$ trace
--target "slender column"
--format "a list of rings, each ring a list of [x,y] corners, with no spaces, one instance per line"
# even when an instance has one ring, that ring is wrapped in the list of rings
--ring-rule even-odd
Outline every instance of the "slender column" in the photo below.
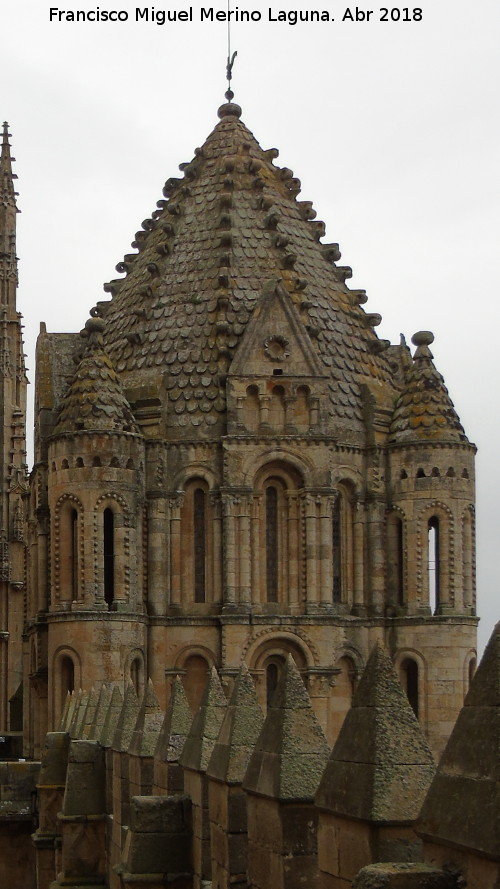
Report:
[[[165,614],[166,597],[165,592],[167,573],[167,524],[166,503],[165,496],[156,491],[153,495],[149,494],[147,516],[148,528],[148,601],[150,613],[154,615]]]
[[[212,598],[214,602],[222,602],[223,597],[222,592],[222,524],[221,503],[219,494],[210,494],[210,504],[212,509],[213,519],[213,571]]]
[[[304,497],[306,532],[306,578],[307,588],[306,593],[308,606],[316,606],[318,602],[317,573],[317,511],[316,498],[309,494]]]
[[[323,607],[328,608],[332,606],[333,580],[333,557],[332,534],[332,515],[333,501],[331,497],[327,496],[322,496],[320,503],[320,546],[319,550],[320,566],[320,599]]]
[[[295,433],[297,429],[295,422],[295,414],[296,396],[290,395],[284,397],[285,419],[285,433]]]
[[[260,512],[261,496],[254,496],[252,504],[251,529],[251,586],[252,602],[255,604],[263,601],[264,589],[262,585],[262,571],[265,560],[261,558],[260,545]]]
[[[170,555],[171,577],[171,605],[179,605],[181,601],[181,510],[184,496],[180,494],[169,499],[170,517]]]
[[[259,395],[260,415],[260,427],[265,429],[269,429],[269,409],[270,397],[267,395]]]
[[[227,494],[222,494],[223,512],[224,547],[223,564],[224,573],[223,584],[224,605],[233,605],[236,601],[236,524],[233,505],[236,499],[231,495]]]
[[[473,547],[472,536],[472,521],[470,513],[465,513],[463,521],[463,539],[462,543],[463,551],[463,607],[471,607],[473,603],[473,564],[472,551]]]
[[[238,520],[239,526],[238,531],[239,547],[238,545],[240,570],[239,583],[239,601],[245,605],[249,605],[251,601],[251,551],[250,526],[251,522],[250,518],[251,500],[250,496],[243,496],[240,500],[240,506]]]
[[[310,397],[310,424],[312,429],[316,428],[319,424],[319,399],[316,397]]]
[[[300,519],[299,502],[297,492],[287,491],[286,495],[288,502],[287,518],[288,528],[288,561],[289,601],[290,607],[293,613],[300,611],[300,585],[301,581],[300,572]]]
[[[45,612],[48,606],[48,597],[47,590],[48,578],[47,574],[48,568],[48,514],[44,514],[39,516],[37,539],[38,575],[38,612],[41,613]]]
[[[385,570],[384,522],[382,512],[385,505],[377,501],[373,501],[369,504],[368,511],[369,551],[370,579],[370,602],[371,610],[376,614],[382,614],[384,610]]]
[[[365,610],[364,593],[364,504],[358,502],[355,506],[354,531],[354,609],[357,614]]]

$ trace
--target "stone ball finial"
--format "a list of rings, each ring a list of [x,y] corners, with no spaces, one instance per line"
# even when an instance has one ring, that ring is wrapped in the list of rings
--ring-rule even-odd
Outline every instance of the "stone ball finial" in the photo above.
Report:
[[[434,334],[430,331],[424,331],[417,331],[412,337],[412,343],[416,346],[428,346],[432,344],[434,340]]]
[[[85,326],[85,330],[90,334],[96,333],[101,335],[105,327],[105,323],[103,319],[99,317],[92,317],[87,320]]]
[[[242,113],[242,109],[238,104],[231,102],[227,102],[219,107],[218,112],[218,117],[221,119],[227,116],[235,116],[236,118],[240,118]]]

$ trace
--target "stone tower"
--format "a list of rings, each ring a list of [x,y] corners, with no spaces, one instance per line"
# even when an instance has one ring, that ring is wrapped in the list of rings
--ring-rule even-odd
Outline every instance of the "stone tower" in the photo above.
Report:
[[[0,731],[3,738],[8,738],[8,732],[22,731],[22,653],[21,640],[25,615],[25,571],[24,518],[27,477],[25,432],[26,416],[26,374],[24,360],[21,317],[16,302],[18,281],[16,247],[16,196],[10,149],[8,125],[4,122],[0,163],[0,427],[1,431],[0,460]]]
[[[414,357],[404,341],[394,346],[376,335],[380,315],[365,311],[366,292],[347,288],[352,269],[341,265],[338,244],[324,242],[325,227],[308,201],[299,201],[300,183],[291,170],[276,165],[277,149],[263,150],[241,120],[240,106],[229,102],[219,109],[219,123],[189,163],[181,164],[182,177],[168,179],[153,215],[145,220],[117,271],[123,276],[104,285],[111,298],[96,304],[82,334],[49,334],[42,328],[37,349],[35,468],[32,475],[30,523],[30,583],[26,640],[27,674],[47,670],[48,684],[30,682],[27,753],[37,753],[44,732],[57,726],[67,691],[109,681],[133,682],[140,694],[149,675],[164,707],[173,676],[181,676],[191,707],[197,706],[213,665],[229,687],[243,659],[255,679],[262,706],[273,692],[290,653],[306,683],[317,716],[331,744],[337,736],[358,678],[377,639],[391,654],[414,709],[435,751],[441,750],[463,701],[475,659],[476,625],[474,591],[474,446],[468,442],[429,349],[433,335],[423,330],[414,336]]]

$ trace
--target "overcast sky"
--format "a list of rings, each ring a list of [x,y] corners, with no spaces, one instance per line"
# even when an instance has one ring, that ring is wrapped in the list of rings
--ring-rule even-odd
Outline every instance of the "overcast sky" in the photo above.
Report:
[[[500,4],[495,0],[421,0],[421,21],[416,7],[388,6],[402,13],[399,21],[380,22],[382,7],[334,2],[267,5],[257,1],[232,7],[261,14],[261,21],[233,23],[231,48],[238,51],[232,83],[246,123],[264,148],[279,147],[279,164],[291,167],[302,182],[301,199],[311,200],[327,227],[326,241],[340,241],[343,262],[354,269],[350,287],[368,290],[367,311],[383,314],[378,334],[394,342],[423,328],[435,332],[433,353],[470,439],[478,445],[478,600],[481,647],[499,616],[495,555],[499,545],[498,496],[500,485],[498,386],[499,262]],[[79,331],[102,292],[102,283],[116,276],[115,265],[129,250],[135,231],[154,208],[166,178],[178,175],[178,164],[189,160],[217,122],[216,108],[224,101],[227,27],[223,21],[201,21],[201,4],[192,5],[193,20],[157,25],[151,11],[190,10],[183,3],[148,7],[150,21],[136,21],[135,6],[128,0],[98,7],[71,0],[55,10],[120,10],[128,15],[128,22],[50,22],[50,1],[19,0],[0,4],[0,118],[9,120],[18,176],[20,283],[18,305],[24,316],[30,380],[34,379],[34,342],[42,319],[50,331]],[[292,25],[268,20],[283,10],[327,10],[335,21]],[[346,9],[374,10],[368,21],[341,21]],[[204,9],[226,10],[226,1]]]

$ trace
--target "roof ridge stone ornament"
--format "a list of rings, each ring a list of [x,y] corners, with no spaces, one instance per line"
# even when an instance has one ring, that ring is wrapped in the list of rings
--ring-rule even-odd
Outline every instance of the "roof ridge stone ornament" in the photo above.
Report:
[[[434,334],[430,331],[417,331],[412,337],[412,343],[417,346],[414,356],[414,360],[422,359],[423,358],[432,360],[434,357],[429,347],[434,341]]]

